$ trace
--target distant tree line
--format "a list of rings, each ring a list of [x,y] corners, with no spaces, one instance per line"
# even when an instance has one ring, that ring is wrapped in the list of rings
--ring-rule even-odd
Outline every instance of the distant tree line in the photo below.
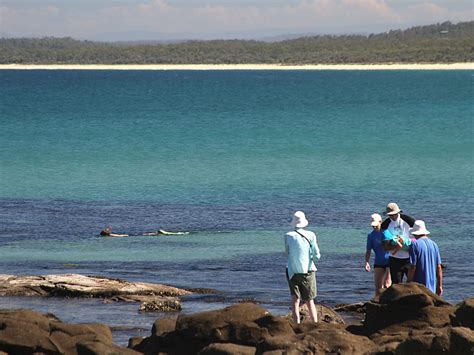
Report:
[[[437,63],[474,62],[474,21],[455,24],[450,22],[368,35],[326,35],[306,37],[270,43],[261,41],[245,40],[188,41],[180,43],[162,44],[107,43],[75,40],[71,38],[0,38],[0,64],[180,64],[339,64],[362,63]]]

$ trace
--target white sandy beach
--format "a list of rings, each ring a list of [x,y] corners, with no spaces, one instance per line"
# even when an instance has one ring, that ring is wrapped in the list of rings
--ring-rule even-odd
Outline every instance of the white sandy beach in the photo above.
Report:
[[[402,64],[398,63],[390,64],[345,64],[329,65],[325,64],[311,65],[289,65],[267,64],[185,64],[181,65],[167,64],[137,65],[88,65],[78,64],[71,65],[67,64],[63,65],[58,64],[52,65],[2,64],[0,66],[0,70],[103,70],[474,70],[474,62],[469,63],[433,64]]]

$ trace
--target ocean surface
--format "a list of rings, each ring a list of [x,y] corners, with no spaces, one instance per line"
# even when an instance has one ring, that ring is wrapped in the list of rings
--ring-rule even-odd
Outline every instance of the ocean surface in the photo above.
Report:
[[[473,232],[473,136],[473,71],[25,71],[1,70],[0,75],[0,273],[15,274],[77,273],[168,284],[188,288],[200,287],[218,290],[217,294],[192,296],[183,301],[183,313],[218,308],[251,298],[277,315],[289,313],[289,295],[284,274],[283,236],[296,209],[306,211],[311,229],[317,233],[322,256],[318,268],[318,302],[329,305],[369,300],[373,293],[373,276],[363,270],[366,238],[371,213],[383,211],[388,202],[396,201],[405,213],[425,221],[434,241],[438,243],[444,265],[444,298],[453,303],[474,295]],[[147,336],[154,320],[167,314],[138,314],[138,304],[104,304],[99,300],[0,298],[0,308],[26,307],[54,313],[67,322],[104,322],[114,327],[114,337],[119,344],[125,344],[131,335]],[[160,229],[192,232],[183,236],[138,236],[126,238],[99,238],[99,230],[111,225],[114,232],[136,234]]]

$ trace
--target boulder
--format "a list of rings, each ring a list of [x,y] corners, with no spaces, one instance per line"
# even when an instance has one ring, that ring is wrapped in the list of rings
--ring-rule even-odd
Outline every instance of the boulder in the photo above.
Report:
[[[337,324],[343,324],[345,323],[343,319],[336,311],[329,307],[321,304],[315,304],[318,318],[318,322],[330,323]],[[306,305],[300,306],[300,321],[305,322],[310,320],[309,313]],[[287,316],[288,320],[292,320],[292,314],[290,312]]]
[[[145,302],[142,303],[139,308],[139,312],[175,312],[183,310],[181,304],[178,300],[174,299],[176,300],[165,300]]]
[[[356,353],[356,349],[373,349],[375,345],[370,339],[349,333],[343,324],[338,324],[321,322],[316,324],[308,322],[296,325],[292,324],[287,317],[280,317],[271,315],[264,309],[252,303],[242,303],[219,310],[187,315],[178,316],[174,331],[169,331],[173,324],[172,320],[159,320],[155,323],[151,336],[138,343],[134,340],[131,344],[133,349],[148,354],[162,353],[171,354],[197,353],[208,354],[239,354],[272,353],[315,352],[322,353],[341,350],[347,353]]]
[[[474,354],[474,332],[472,329],[463,327],[453,327],[450,332],[450,350],[452,354],[463,355],[470,355]]]
[[[155,321],[152,328],[152,335],[159,336],[164,335],[162,334],[167,333],[175,330],[176,328],[176,322],[177,318],[176,317],[174,318],[162,318]]]
[[[413,329],[422,329],[428,327],[443,327],[450,325],[452,316],[454,312],[454,307],[422,285],[414,283],[400,284],[393,285],[382,293],[366,304],[366,314],[364,322],[364,329],[367,335],[388,327],[393,327],[392,331],[401,330],[406,328]]]
[[[474,330],[474,298],[470,298],[465,300],[456,306],[452,323],[457,326],[467,327]]]
[[[287,354],[297,354],[301,353],[316,354],[327,354],[331,353],[338,354],[370,354],[375,348],[375,344],[367,337],[355,335],[349,332],[341,325],[319,323],[314,325],[308,323],[303,332],[297,334],[282,335],[274,337],[267,337],[257,346],[257,354],[268,354],[272,353]]]
[[[9,354],[31,354],[35,353],[44,354],[103,354],[112,353],[129,354],[138,354],[133,350],[119,347],[113,343],[112,334],[108,326],[101,324],[70,324],[59,321],[56,317],[46,314],[46,315],[30,310],[21,309],[19,310],[0,310],[0,352],[5,352]]]
[[[295,354],[417,354],[470,354],[474,354],[474,332],[470,327],[451,326],[450,317],[454,317],[454,307],[441,299],[423,286],[415,284],[396,285],[366,305],[368,314],[363,325],[348,325],[339,323],[327,322],[292,324],[288,317],[273,316],[264,309],[254,304],[239,304],[220,310],[187,315],[179,315],[177,319],[163,319],[155,321],[151,336],[142,340],[136,338],[130,341],[130,348],[148,354],[257,354],[272,355]],[[470,302],[464,302],[456,308],[462,315]]]
[[[378,345],[378,352],[382,353],[411,354],[445,354],[449,352],[450,346],[449,328],[433,328],[429,327],[421,330],[411,330],[407,329],[403,330],[395,330],[391,331],[386,329],[369,337]]]

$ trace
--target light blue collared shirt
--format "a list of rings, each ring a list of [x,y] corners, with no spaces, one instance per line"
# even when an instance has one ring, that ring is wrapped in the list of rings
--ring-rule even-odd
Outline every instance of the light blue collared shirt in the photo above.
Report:
[[[285,236],[285,249],[288,260],[287,265],[289,278],[291,279],[294,274],[304,274],[310,271],[316,271],[317,269],[315,264],[320,258],[320,252],[316,237],[316,236],[313,232],[302,229],[298,229],[297,231],[288,232]],[[310,243],[304,238],[298,232],[304,235],[308,239]]]

